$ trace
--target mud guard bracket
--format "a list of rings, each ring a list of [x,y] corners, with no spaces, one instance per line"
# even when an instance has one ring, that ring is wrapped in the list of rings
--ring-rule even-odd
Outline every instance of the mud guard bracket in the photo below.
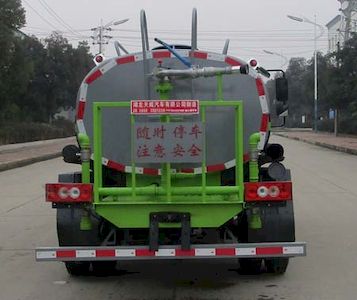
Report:
[[[190,213],[166,212],[151,212],[150,215],[150,222],[149,243],[150,251],[157,251],[159,248],[159,223],[181,223],[181,244],[182,250],[189,250],[190,248],[191,221]]]

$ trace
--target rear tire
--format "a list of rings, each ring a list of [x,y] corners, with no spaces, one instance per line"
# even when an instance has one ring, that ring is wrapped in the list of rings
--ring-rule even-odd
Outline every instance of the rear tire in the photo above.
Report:
[[[262,224],[262,228],[258,229],[250,229],[248,225],[248,221],[252,214],[252,209],[245,210],[240,217],[238,227],[238,238],[239,242],[246,243],[279,242],[295,242],[295,229],[294,218],[293,201],[287,201],[282,204],[257,204],[254,208],[259,208]],[[288,268],[289,258],[283,257],[272,257],[270,258],[265,258],[264,261],[267,273],[284,274]],[[261,273],[258,267],[259,263],[253,260],[258,260],[262,261],[263,259],[239,259],[242,271],[246,274],[257,274]],[[286,180],[290,180],[290,173]]]
[[[91,215],[92,229],[88,231],[84,231],[80,230],[80,221],[84,210],[80,208],[75,208],[57,208],[57,230],[58,242],[60,247],[93,246],[99,246],[101,243],[99,232],[99,221]],[[89,274],[91,262],[89,261],[72,261],[70,262],[64,262],[66,268],[68,273],[73,276],[80,276]],[[63,174],[59,175],[59,182],[80,182],[80,175],[76,173],[72,174]]]

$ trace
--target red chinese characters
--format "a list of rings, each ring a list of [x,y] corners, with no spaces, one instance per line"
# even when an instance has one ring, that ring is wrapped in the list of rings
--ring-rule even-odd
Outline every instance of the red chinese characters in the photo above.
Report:
[[[175,144],[177,145],[174,147],[172,154],[173,152],[174,157],[183,157],[185,152],[186,152],[183,147],[179,144]]]
[[[164,145],[157,144],[154,148],[153,150],[154,154],[155,157],[160,158],[164,158],[166,156],[165,149],[163,146]]]
[[[134,157],[137,162],[158,163],[170,162],[174,163],[185,162],[202,162],[204,131],[203,126],[201,122],[172,122],[168,123],[156,122],[148,122],[146,123],[138,123],[135,125],[134,136]],[[160,103],[153,103],[154,107],[156,105],[160,106]]]

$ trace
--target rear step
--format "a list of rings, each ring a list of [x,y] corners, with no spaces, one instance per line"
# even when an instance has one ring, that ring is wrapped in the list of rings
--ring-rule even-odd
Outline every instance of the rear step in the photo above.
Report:
[[[149,246],[129,246],[107,247],[68,247],[46,248],[36,248],[36,261],[90,261],[113,260],[160,259],[183,259],[206,258],[251,258],[274,257],[285,257],[306,256],[306,243],[300,242],[288,242],[286,243],[260,243],[238,244],[217,244],[195,245],[189,250],[182,250],[180,246],[160,246],[157,251],[150,251]]]

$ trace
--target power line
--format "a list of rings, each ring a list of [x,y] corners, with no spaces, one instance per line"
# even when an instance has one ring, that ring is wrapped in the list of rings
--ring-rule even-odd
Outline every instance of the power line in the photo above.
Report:
[[[57,22],[66,28],[71,32],[76,35],[78,35],[77,34],[72,27],[63,20],[63,18],[58,15],[45,1],[46,0],[39,0],[39,2],[44,9],[57,20]]]
[[[31,6],[27,0],[23,0],[23,2],[25,2],[27,6],[29,6],[42,20],[57,31],[59,31],[57,27],[56,27],[46,19],[35,9]]]

